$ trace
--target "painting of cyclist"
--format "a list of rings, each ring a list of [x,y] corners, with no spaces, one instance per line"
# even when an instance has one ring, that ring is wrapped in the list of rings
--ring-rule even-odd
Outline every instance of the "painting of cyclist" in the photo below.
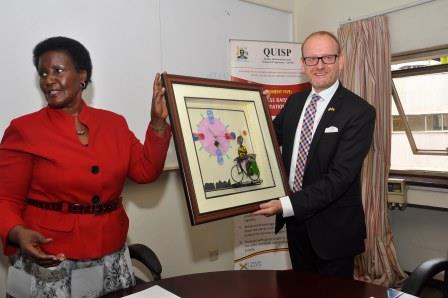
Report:
[[[247,159],[247,150],[246,146],[243,145],[243,140],[244,142],[243,136],[239,135],[237,138],[237,142],[239,145],[238,149],[238,153],[239,161],[242,162],[242,161]]]
[[[244,140],[243,136],[239,135],[237,138],[237,143],[239,144],[238,151],[238,161],[242,169],[244,169],[244,172],[248,175],[258,174],[258,168],[255,161],[255,154],[249,154],[248,155],[246,146],[243,145]]]

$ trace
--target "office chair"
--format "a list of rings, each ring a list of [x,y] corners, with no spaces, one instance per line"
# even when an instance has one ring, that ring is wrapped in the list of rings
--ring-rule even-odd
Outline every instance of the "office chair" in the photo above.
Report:
[[[141,244],[130,244],[128,246],[130,254],[131,259],[137,260],[143,264],[150,272],[152,274],[153,280],[160,280],[161,278],[162,267],[160,262],[156,254],[150,248],[145,245]],[[136,276],[137,283],[145,282]]]
[[[440,258],[434,258],[426,261],[419,265],[404,282],[402,290],[404,292],[419,297],[427,281],[431,279],[435,275],[441,272],[445,271],[443,285],[442,289],[443,293],[443,298],[448,298],[448,259]]]

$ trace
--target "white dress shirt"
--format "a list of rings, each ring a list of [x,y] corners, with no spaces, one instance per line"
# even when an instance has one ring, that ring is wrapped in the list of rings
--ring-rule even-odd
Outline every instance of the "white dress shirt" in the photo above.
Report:
[[[333,85],[326,89],[320,92],[316,92],[314,87],[308,96],[301,114],[300,118],[295,135],[294,144],[291,160],[291,166],[289,176],[289,184],[292,190],[296,170],[296,166],[298,155],[298,150],[303,122],[304,113],[311,100],[311,99],[314,94],[318,94],[321,98],[317,101],[316,112],[314,120],[312,136],[313,136],[320,121],[331,99],[339,86],[339,81],[336,81]],[[294,212],[292,207],[291,200],[288,195],[279,199],[281,203],[283,212],[283,217],[287,217],[294,216]]]

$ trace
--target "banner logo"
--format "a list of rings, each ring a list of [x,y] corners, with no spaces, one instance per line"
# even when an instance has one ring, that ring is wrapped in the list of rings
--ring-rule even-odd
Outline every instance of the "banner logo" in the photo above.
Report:
[[[292,51],[290,48],[265,48],[264,47],[263,52],[266,57],[288,57],[291,55]]]
[[[248,59],[248,52],[246,47],[238,47],[237,45],[236,50],[236,56],[238,60],[244,60]]]

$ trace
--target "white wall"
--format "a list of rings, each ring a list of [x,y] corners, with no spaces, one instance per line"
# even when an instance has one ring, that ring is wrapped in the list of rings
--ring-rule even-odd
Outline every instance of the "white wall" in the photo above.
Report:
[[[358,19],[367,16],[371,16],[408,5],[417,3],[422,1],[408,0],[379,0],[375,1],[361,0],[341,0],[337,1],[319,0],[296,0],[294,9],[294,20],[296,29],[295,36],[296,41],[301,42],[309,33],[319,30],[326,30],[336,33],[339,26],[350,19]],[[388,14],[391,37],[392,53],[396,53],[409,50],[428,47],[448,43],[446,32],[448,28],[448,24],[446,21],[446,14],[448,10],[448,0],[435,0],[435,1]]]
[[[278,0],[274,1],[270,0],[243,0],[241,1],[247,2],[254,3],[259,5],[273,8],[281,10],[288,12],[293,12],[295,6],[295,2],[297,2],[298,1],[290,0]]]

